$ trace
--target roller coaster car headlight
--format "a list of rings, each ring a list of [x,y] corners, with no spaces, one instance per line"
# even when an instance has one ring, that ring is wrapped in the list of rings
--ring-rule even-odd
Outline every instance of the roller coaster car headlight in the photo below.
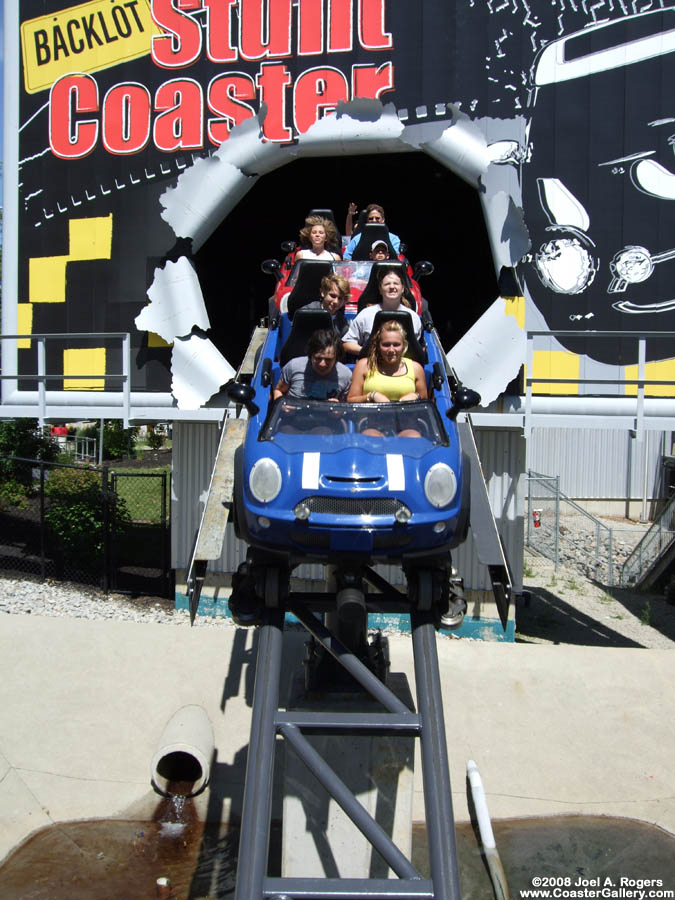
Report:
[[[457,490],[457,480],[454,472],[452,468],[446,464],[439,462],[430,467],[426,475],[424,481],[424,492],[430,504],[437,508],[441,508],[447,506],[451,502],[455,495]]]
[[[280,468],[274,460],[267,456],[256,461],[249,474],[249,487],[256,500],[266,503],[275,499],[281,490],[282,480]]]

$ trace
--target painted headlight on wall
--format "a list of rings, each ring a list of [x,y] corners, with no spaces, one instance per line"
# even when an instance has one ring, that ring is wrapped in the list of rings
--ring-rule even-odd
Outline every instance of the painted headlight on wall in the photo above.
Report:
[[[269,502],[275,499],[281,490],[282,480],[280,468],[273,459],[266,457],[256,461],[249,474],[249,485],[252,495],[260,502]]]
[[[435,463],[428,471],[424,480],[424,491],[428,501],[435,507],[440,508],[447,506],[455,496],[457,489],[457,482],[455,474],[452,468],[444,463]]]
[[[597,262],[582,241],[575,236],[557,238],[543,244],[534,256],[534,265],[543,284],[557,293],[570,294],[578,294],[587,289],[594,279],[597,269]]]

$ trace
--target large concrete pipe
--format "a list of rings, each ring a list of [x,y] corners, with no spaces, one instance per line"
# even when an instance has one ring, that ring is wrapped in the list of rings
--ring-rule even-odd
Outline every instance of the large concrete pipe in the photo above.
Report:
[[[166,796],[176,795],[193,796],[203,790],[209,780],[210,766],[214,748],[214,737],[211,723],[204,709],[196,705],[187,705],[178,710],[166,724],[151,764],[151,776],[152,784],[158,792]]]

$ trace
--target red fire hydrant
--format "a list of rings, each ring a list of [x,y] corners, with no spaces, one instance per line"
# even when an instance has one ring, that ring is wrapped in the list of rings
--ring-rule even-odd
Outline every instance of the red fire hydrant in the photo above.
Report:
[[[541,516],[542,510],[533,510],[533,519],[534,527],[537,528],[541,527]]]

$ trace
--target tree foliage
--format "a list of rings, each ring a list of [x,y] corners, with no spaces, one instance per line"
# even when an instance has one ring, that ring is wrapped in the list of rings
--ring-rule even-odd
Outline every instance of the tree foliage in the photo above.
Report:
[[[0,457],[9,456],[21,457],[30,460],[41,460],[47,462],[54,462],[59,457],[59,445],[51,436],[44,435],[36,420],[23,418],[0,422]],[[0,459],[0,481],[14,480],[30,487],[32,480],[32,468],[30,464],[16,462],[11,460]]]
[[[87,570],[98,567],[105,544],[106,530],[111,541],[120,536],[131,526],[131,519],[125,501],[110,491],[104,491],[100,473],[88,469],[66,468],[57,468],[51,471],[45,490],[49,503],[45,518],[53,547],[64,561],[75,567]]]

